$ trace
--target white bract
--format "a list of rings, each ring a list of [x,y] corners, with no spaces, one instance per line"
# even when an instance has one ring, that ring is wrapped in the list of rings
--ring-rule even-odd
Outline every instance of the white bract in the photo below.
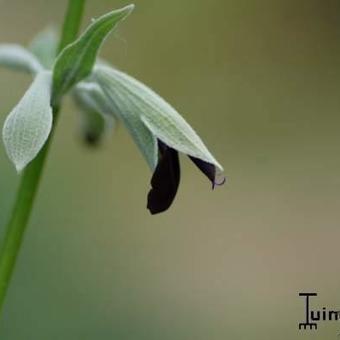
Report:
[[[45,143],[51,131],[53,118],[52,113],[52,109],[50,104],[51,98],[51,88],[52,74],[48,71],[43,71],[38,73],[34,81],[21,100],[8,116],[3,127],[3,139],[6,151],[10,159],[14,164],[19,173],[30,161],[34,159]]]
[[[0,44],[0,65],[11,68],[15,70],[18,70],[30,73],[35,74],[43,70],[43,67],[35,56],[29,51],[23,47],[19,45],[13,44]]]

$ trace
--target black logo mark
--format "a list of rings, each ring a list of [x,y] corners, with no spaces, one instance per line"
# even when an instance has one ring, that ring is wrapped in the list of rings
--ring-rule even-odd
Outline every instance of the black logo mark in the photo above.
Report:
[[[311,310],[310,305],[310,297],[316,297],[318,293],[299,293],[299,297],[300,296],[304,297],[305,305],[305,321],[299,323],[299,330],[317,330],[319,321],[336,321],[340,320],[340,310],[331,310],[324,307],[320,310]]]

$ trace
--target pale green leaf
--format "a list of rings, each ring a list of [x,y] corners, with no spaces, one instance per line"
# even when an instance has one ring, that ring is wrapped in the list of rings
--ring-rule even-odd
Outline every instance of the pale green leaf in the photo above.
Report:
[[[97,66],[94,72],[94,75],[108,97],[118,106],[120,111],[127,121],[128,117],[134,117],[130,125],[128,130],[136,130],[132,133],[137,133],[141,126],[146,127],[156,137],[169,146],[185,154],[195,157],[212,164],[222,171],[222,167],[212,155],[197,134],[193,129],[174,108],[152,90],[145,85],[128,75],[115,69],[104,66]]]
[[[53,101],[58,103],[62,95],[66,93],[70,88],[90,74],[94,64],[100,47],[107,36],[116,26],[120,21],[124,19],[130,14],[134,7],[134,5],[130,5],[121,9],[110,12],[93,21],[83,34],[74,42],[66,47],[57,58],[54,68],[53,83]]]
[[[38,59],[43,66],[47,69],[51,69],[53,66],[56,57],[58,44],[59,39],[55,29],[51,27],[49,27],[44,30],[38,33],[35,37],[30,44],[29,49]]]
[[[16,70],[21,71],[27,72],[33,74],[35,74],[44,69],[36,57],[29,51],[23,47],[19,45],[13,44],[0,44],[0,65]]]
[[[21,100],[8,116],[3,127],[3,139],[6,151],[10,159],[14,164],[19,173],[28,163],[34,159],[45,143],[50,133],[52,125],[52,109],[50,105],[51,93],[51,84],[52,76],[51,72],[43,71],[38,74],[30,87]]]

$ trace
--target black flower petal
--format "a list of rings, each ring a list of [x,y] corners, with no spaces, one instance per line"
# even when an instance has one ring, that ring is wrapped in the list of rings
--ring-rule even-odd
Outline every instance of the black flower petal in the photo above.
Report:
[[[151,214],[156,214],[167,210],[171,205],[176,195],[180,180],[180,169],[178,153],[177,151],[169,147],[162,142],[158,140],[159,154],[159,160],[151,180],[151,184],[152,188],[148,195],[148,201],[147,208],[150,210]]]
[[[204,161],[200,159],[190,156],[189,157],[193,162],[202,172],[202,173],[206,175],[211,182],[212,184],[212,186],[213,190],[215,186],[218,185],[223,185],[225,182],[225,178],[223,178],[221,182],[217,182],[216,179],[216,169],[215,165],[212,164]]]

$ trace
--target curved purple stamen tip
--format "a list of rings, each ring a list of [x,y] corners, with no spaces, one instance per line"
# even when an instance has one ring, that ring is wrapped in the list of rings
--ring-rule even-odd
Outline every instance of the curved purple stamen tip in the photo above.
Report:
[[[221,186],[225,184],[227,179],[224,175],[223,177],[220,181],[216,181],[216,179],[212,184],[212,190],[214,190],[216,186]]]
[[[217,180],[216,178],[218,175],[216,170],[216,166],[213,164],[191,156],[188,156],[201,171],[202,173],[206,175],[211,182],[212,184],[212,189],[213,189],[217,186],[222,186],[226,181],[226,177],[221,174],[221,178]]]

